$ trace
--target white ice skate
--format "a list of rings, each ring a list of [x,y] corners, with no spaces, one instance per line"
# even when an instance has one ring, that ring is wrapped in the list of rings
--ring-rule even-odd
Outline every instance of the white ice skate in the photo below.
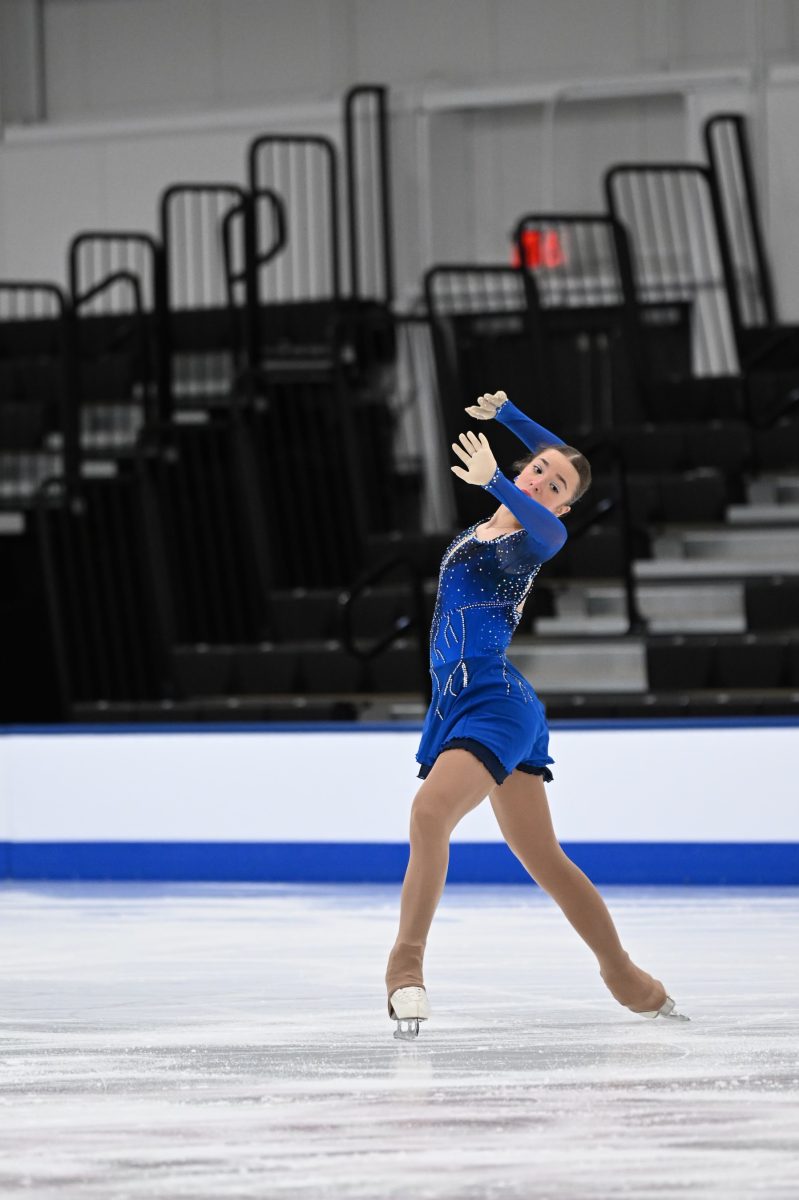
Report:
[[[430,1015],[430,1007],[424,987],[411,986],[397,989],[391,995],[389,1001],[389,1014],[397,1023],[397,1028],[394,1033],[394,1039],[412,1040],[418,1037],[420,1020],[428,1019]]]
[[[671,997],[667,995],[666,999],[662,1005],[656,1010],[638,1012],[636,1015],[651,1019],[654,1019],[660,1016],[666,1019],[685,1022],[690,1021],[689,1017],[675,1011],[675,1002]]]

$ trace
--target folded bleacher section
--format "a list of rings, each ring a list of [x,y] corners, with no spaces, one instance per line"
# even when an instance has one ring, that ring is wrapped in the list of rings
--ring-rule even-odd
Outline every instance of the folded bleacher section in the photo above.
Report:
[[[799,339],[776,315],[743,117],[719,113],[705,125],[706,163],[619,164],[605,176],[606,213],[522,213],[511,234],[508,263],[434,263],[422,279],[424,314],[399,313],[394,297],[388,99],[384,87],[363,85],[344,97],[341,146],[317,134],[258,136],[246,151],[246,182],[174,183],[158,200],[158,232],[84,231],[68,247],[68,286],[0,280],[0,567],[4,579],[0,715],[4,722],[70,721],[415,720],[427,703],[426,641],[440,554],[453,532],[491,512],[480,489],[453,488],[445,466],[433,504],[430,463],[442,464],[476,394],[502,387],[541,421],[587,451],[596,485],[569,518],[570,543],[541,573],[511,652],[556,717],[795,713],[799,686]],[[410,342],[427,338],[435,377],[416,395],[400,397]],[[506,430],[492,426],[491,445],[508,469],[521,450]],[[408,409],[424,405],[423,391],[434,397],[407,448]]]

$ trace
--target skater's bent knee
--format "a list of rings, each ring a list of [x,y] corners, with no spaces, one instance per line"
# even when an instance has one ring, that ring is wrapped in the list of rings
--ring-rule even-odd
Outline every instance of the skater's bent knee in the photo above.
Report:
[[[446,809],[437,796],[429,794],[417,796],[412,806],[410,822],[411,837],[418,836],[425,838],[448,835],[450,831],[450,826]]]

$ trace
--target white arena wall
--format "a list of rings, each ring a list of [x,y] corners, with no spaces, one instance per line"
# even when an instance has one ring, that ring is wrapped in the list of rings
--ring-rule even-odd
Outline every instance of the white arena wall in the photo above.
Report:
[[[58,729],[6,729],[0,732],[0,875],[10,878],[400,882],[406,865],[409,810],[417,785],[414,755],[420,733],[417,726],[261,726]],[[795,784],[799,745],[799,718],[750,721],[555,723],[552,733],[555,781],[547,788],[558,838],[568,852],[597,883],[742,884],[799,884],[799,808]],[[452,839],[449,879],[453,882],[519,882],[528,878],[501,838],[488,802],[460,823]]]

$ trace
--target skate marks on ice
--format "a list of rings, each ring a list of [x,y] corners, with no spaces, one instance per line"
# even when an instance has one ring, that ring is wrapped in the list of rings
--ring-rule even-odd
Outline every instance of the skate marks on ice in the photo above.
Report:
[[[799,1196],[799,981],[794,950],[799,904],[797,891],[604,889],[632,957],[664,979],[691,1024],[644,1021],[614,1003],[604,989],[590,955],[548,899],[532,888],[448,887],[427,945],[426,978],[433,1012],[413,1044],[394,1041],[381,980],[396,924],[398,887],[33,886],[0,888],[0,947],[4,973],[0,1005],[0,1195],[77,1200],[372,1198],[599,1200],[606,1197],[791,1197]]]

